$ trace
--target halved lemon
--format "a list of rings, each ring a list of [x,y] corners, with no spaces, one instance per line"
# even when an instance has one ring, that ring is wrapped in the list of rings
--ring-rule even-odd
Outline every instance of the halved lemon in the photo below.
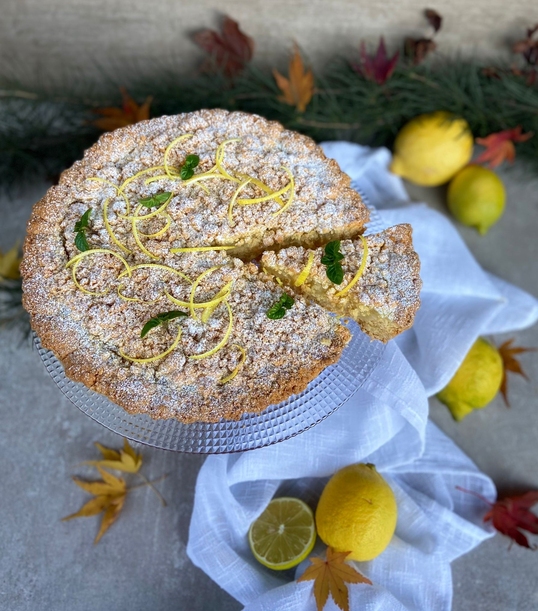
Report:
[[[248,533],[250,547],[255,558],[263,565],[274,570],[287,570],[297,565],[308,557],[314,546],[316,539],[316,531],[313,513],[309,506],[299,499],[288,497],[280,497],[272,500],[262,514],[252,524]]]

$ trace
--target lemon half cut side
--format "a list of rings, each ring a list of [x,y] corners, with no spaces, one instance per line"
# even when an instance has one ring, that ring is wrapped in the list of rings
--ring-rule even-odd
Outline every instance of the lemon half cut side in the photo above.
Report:
[[[263,565],[274,570],[286,570],[294,567],[308,557],[314,546],[316,539],[316,532],[313,513],[309,506],[300,499],[288,497],[280,497],[272,500],[260,516],[254,521],[249,530],[248,537],[251,550],[255,558]]]

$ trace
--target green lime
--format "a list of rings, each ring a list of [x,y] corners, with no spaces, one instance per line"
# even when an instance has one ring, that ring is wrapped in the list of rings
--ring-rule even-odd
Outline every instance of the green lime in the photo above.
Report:
[[[501,180],[495,173],[488,169],[477,165],[469,165],[463,169],[453,178],[448,187],[447,200],[448,206],[451,212],[458,221],[465,225],[475,227],[483,236],[491,226],[497,222],[502,215],[505,207],[506,194],[504,186]]]
[[[263,512],[251,526],[248,535],[250,548],[256,559],[266,567],[276,570],[287,570],[297,565],[309,556],[314,546],[316,538],[316,533],[313,513],[309,506],[299,499],[288,497],[280,497],[272,500]]]
[[[480,409],[489,404],[498,392],[502,381],[504,365],[501,356],[496,347],[480,337],[471,348],[458,370],[445,388],[437,394],[438,399],[447,405],[455,420],[461,420],[475,409]]]

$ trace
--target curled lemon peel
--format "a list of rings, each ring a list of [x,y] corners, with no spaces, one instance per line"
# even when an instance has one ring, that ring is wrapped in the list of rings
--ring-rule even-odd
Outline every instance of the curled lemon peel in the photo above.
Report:
[[[346,287],[334,294],[335,297],[341,297],[348,293],[355,284],[359,281],[363,274],[366,266],[368,255],[368,250],[369,252],[367,241],[363,236],[359,236],[362,242],[363,246],[363,250],[361,263],[358,270],[353,278]]]
[[[167,147],[164,154],[164,166],[165,172],[168,178],[175,178],[170,171],[170,167],[168,161],[171,151],[176,144],[186,139],[193,137],[193,134],[183,134],[173,140]],[[176,175],[177,177],[177,170]]]
[[[125,180],[120,186],[119,189],[122,193],[130,183],[134,181],[139,177],[149,172],[163,170],[165,166],[153,166],[139,171]]]
[[[288,199],[283,207],[282,207],[271,216],[275,217],[278,216],[289,208],[292,204],[294,199],[294,194],[295,196],[294,190],[295,184],[293,175],[291,171],[287,167],[283,166],[282,168],[288,175],[290,179],[289,187],[290,191]]]
[[[201,354],[192,355],[188,358],[191,360],[199,360],[207,358],[211,356],[220,350],[225,346],[228,341],[232,331],[233,325],[233,314],[230,306],[227,301],[222,301],[227,308],[229,316],[229,323],[227,329],[223,338],[214,348],[206,352]]]
[[[215,165],[219,172],[229,180],[238,181],[238,179],[228,173],[225,169],[222,164],[224,160],[225,151],[224,150],[225,145],[235,142],[241,142],[241,138],[234,138],[223,141],[218,147],[216,153],[216,160]]]
[[[193,318],[195,316],[194,309],[194,300],[195,292],[200,283],[206,276],[215,271],[222,268],[224,265],[219,265],[210,268],[201,273],[193,283],[191,287],[191,290],[189,298],[189,309]]]
[[[170,249],[170,253],[174,254],[182,252],[210,251],[215,251],[226,250],[236,248],[232,245],[224,245],[222,246],[215,246],[193,247],[188,247],[174,248]]]
[[[182,333],[181,326],[174,341],[168,349],[161,353],[155,356],[146,358],[137,358],[129,356],[124,353],[120,350],[118,352],[121,357],[127,360],[137,363],[147,363],[154,362],[163,358],[173,351],[178,345],[180,341]]]
[[[139,235],[146,237],[159,237],[164,234],[168,230],[172,223],[172,219],[170,215],[166,213],[163,215],[166,217],[166,221],[164,226],[158,231],[153,233],[144,233],[140,231],[139,230]]]
[[[252,182],[252,178],[247,178],[241,182],[239,186],[234,193],[230,201],[228,208],[228,222],[231,227],[235,226],[234,225],[233,216],[233,208],[237,200],[239,193],[243,190],[245,186]]]
[[[194,309],[208,309],[212,308],[212,311],[224,300],[228,297],[231,291],[229,289],[233,281],[231,281],[213,298],[209,301],[205,302],[194,302],[192,305]],[[164,295],[174,304],[184,307],[190,307],[190,302],[185,302],[174,297],[165,290]],[[202,321],[207,323],[207,317],[204,321],[202,315]]]
[[[217,294],[210,303],[206,304],[206,307],[203,312],[201,318],[201,322],[205,324],[209,319],[219,304],[229,296],[231,292],[231,288],[233,284],[233,281],[230,281]]]
[[[110,200],[110,198],[104,201],[103,208],[103,219],[106,230],[109,236],[113,243],[117,245],[121,250],[127,254],[132,254],[132,252],[123,244],[118,240],[113,231],[108,220],[108,207]]]
[[[135,211],[135,214],[131,222],[133,236],[138,246],[142,252],[151,258],[156,259],[160,258],[158,256],[152,253],[145,247],[140,239],[139,233],[136,225],[137,223],[138,213],[142,206],[139,204]]]
[[[290,182],[278,191],[272,192],[265,196],[257,198],[240,199],[237,201],[238,205],[243,206],[262,203],[276,198],[288,192],[293,185],[291,180]]]
[[[246,358],[246,350],[241,346],[237,344],[231,344],[231,346],[236,348],[241,351],[241,355],[239,363],[229,375],[220,379],[219,384],[224,384],[234,379],[244,365]]]
[[[175,194],[171,194],[167,201],[155,210],[141,216],[137,214],[143,207],[140,203],[132,216],[126,216],[120,215],[124,220],[140,222],[140,221],[144,221],[157,216],[164,213],[171,202]]]
[[[99,182],[111,187],[114,188],[117,194],[122,197],[125,202],[126,206],[126,214],[128,215],[130,211],[130,202],[126,194],[123,192],[121,187],[119,187],[110,181],[99,177],[90,177],[86,179],[89,181]]]
[[[285,205],[283,200],[278,196],[274,196],[273,190],[267,185],[258,179],[249,175],[245,174],[238,175],[243,179],[250,178],[252,183],[258,187],[263,191],[268,194],[273,196],[273,199],[277,202],[279,206],[283,207]]]
[[[308,256],[307,262],[305,266],[296,279],[293,286],[299,287],[303,285],[307,278],[311,270],[313,264],[314,258],[314,253],[315,252],[311,251]]]
[[[91,255],[98,254],[108,254],[112,255],[120,260],[126,268],[126,274],[131,276],[131,268],[124,258],[117,252],[107,249],[91,249],[93,250],[84,251],[75,256],[66,263],[66,269],[72,265],[72,278],[74,283],[83,293],[95,296],[101,296],[107,294],[111,289],[109,288],[101,292],[96,292],[90,291],[81,286],[76,277],[76,270],[83,259]]]

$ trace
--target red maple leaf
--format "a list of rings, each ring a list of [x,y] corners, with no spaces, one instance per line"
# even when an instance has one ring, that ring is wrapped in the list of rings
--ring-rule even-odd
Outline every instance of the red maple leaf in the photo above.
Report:
[[[392,75],[396,67],[399,57],[399,51],[396,52],[392,58],[388,58],[383,36],[381,36],[376,55],[367,55],[365,42],[361,42],[360,49],[360,62],[352,64],[352,68],[360,75],[367,80],[373,81],[380,85],[384,84]]]
[[[208,29],[195,34],[194,41],[203,49],[211,55],[210,59],[204,64],[204,68],[208,69],[215,66],[219,69],[223,71],[226,76],[232,77],[241,72],[252,58],[254,50],[254,43],[253,39],[241,31],[237,22],[227,16],[225,16],[221,33]]]
[[[494,168],[498,166],[506,160],[512,163],[515,158],[515,149],[514,142],[523,142],[529,139],[533,136],[533,132],[522,134],[522,129],[519,125],[518,127],[491,134],[484,138],[476,138],[476,143],[487,148],[485,149],[474,162],[479,163],[484,163],[489,162],[489,167]]]
[[[526,535],[521,531],[526,531],[532,534],[538,534],[538,516],[530,511],[533,506],[538,503],[538,491],[530,491],[521,495],[509,497],[499,500],[494,503],[490,503],[485,497],[475,492],[456,486],[458,490],[471,494],[479,498],[489,505],[490,509],[484,517],[484,522],[491,521],[495,529],[499,532],[509,537],[519,545],[531,549],[536,549],[537,546],[531,546]]]

